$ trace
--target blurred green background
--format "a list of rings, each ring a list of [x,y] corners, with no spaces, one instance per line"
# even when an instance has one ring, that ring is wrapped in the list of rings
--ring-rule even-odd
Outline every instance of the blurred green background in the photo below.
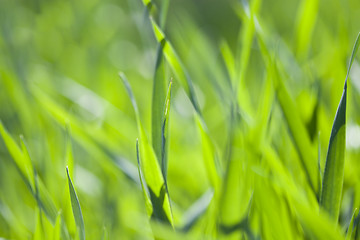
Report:
[[[133,89],[147,134],[151,134],[151,108],[157,44],[146,9],[140,0],[0,0],[0,119],[19,145],[19,134],[24,135],[34,168],[53,199],[58,211],[62,209],[66,224],[73,221],[71,210],[64,209],[64,199],[68,198],[66,173],[68,134],[66,128],[70,129],[74,161],[74,182],[84,216],[87,239],[101,239],[104,225],[111,239],[147,239],[152,237],[138,177],[135,146],[138,135],[135,117],[130,101],[118,76],[119,70],[125,73]],[[342,92],[348,62],[354,41],[360,29],[360,2],[356,0],[287,0],[262,1],[256,15],[262,30],[266,33],[268,45],[275,51],[273,57],[281,63],[286,84],[296,104],[295,110],[307,128],[315,155],[320,151],[320,169],[324,168],[332,124]],[[256,36],[250,39],[250,49],[244,40],[246,6],[252,6],[255,1],[217,0],[170,0],[167,19],[164,32],[186,67],[193,82],[205,122],[221,159],[225,159],[230,132],[234,130],[229,122],[232,102],[230,82],[236,71],[242,71],[244,88],[250,100],[242,109],[246,113],[238,125],[251,129],[253,112],[262,112],[263,105],[261,91],[266,78],[266,68]],[[167,180],[176,228],[181,228],[196,208],[192,204],[202,197],[201,205],[206,205],[211,197],[211,189],[202,158],[202,142],[194,118],[194,110],[180,83],[175,78],[172,91],[169,134],[170,142]],[[20,175],[4,143],[0,139],[0,237],[8,239],[33,239],[36,226],[37,203]],[[346,229],[354,208],[360,206],[360,124],[360,64],[355,60],[350,76],[347,115],[347,134],[344,189],[339,229]],[[266,134],[266,141],[278,156],[290,177],[300,189],[307,189],[305,176],[295,146],[278,102],[275,98],[270,102],[271,114],[261,134]],[[241,139],[250,139],[245,153],[235,140],[232,158],[261,159],[261,153],[252,150],[257,143],[257,133],[242,134]],[[206,238],[206,217],[200,217],[191,228],[188,235],[193,239]],[[224,45],[235,58],[249,50],[248,64],[234,64],[232,70],[224,60]],[[271,167],[251,161],[242,168],[263,176]],[[266,235],[261,223],[253,228],[254,233],[264,239],[276,239],[278,235]],[[253,194],[258,197],[255,183],[245,189],[246,200]],[[298,239],[309,235],[294,221]],[[288,202],[275,200],[274,205],[281,204],[294,220],[294,210],[286,210]],[[175,75],[168,68],[166,82]],[[271,220],[280,224],[284,218],[280,217]],[[162,1],[154,1],[161,10]],[[261,211],[261,201],[254,205]]]

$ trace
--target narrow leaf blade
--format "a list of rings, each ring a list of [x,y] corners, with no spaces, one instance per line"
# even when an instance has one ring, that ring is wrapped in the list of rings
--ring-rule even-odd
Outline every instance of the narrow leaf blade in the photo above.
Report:
[[[84,222],[82,213],[79,201],[76,193],[71,179],[70,176],[68,167],[66,167],[67,175],[69,186],[71,202],[74,218],[78,229],[79,237],[80,240],[85,240],[85,233]]]

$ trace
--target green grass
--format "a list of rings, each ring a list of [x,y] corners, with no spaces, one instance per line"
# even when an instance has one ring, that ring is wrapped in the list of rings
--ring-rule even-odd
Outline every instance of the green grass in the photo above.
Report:
[[[0,239],[293,239],[360,239],[359,221],[360,195],[360,140],[358,132],[360,128],[360,99],[358,51],[360,31],[359,4],[356,0],[338,1],[268,1],[120,0],[40,1],[0,0]]]

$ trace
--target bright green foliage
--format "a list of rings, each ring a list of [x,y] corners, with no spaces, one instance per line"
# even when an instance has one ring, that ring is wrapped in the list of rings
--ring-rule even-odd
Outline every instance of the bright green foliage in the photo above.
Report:
[[[351,48],[360,29],[359,0],[291,0],[287,1],[239,0],[138,0],[16,1],[0,0],[0,239],[104,239],[325,239],[360,239],[358,210],[360,206],[360,110],[359,57],[355,54],[360,42],[358,38],[351,56]]]

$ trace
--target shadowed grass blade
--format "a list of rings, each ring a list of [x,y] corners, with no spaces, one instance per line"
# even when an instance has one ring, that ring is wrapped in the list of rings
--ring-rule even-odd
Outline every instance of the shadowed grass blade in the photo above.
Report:
[[[85,233],[84,222],[82,213],[79,201],[76,193],[71,179],[70,176],[68,167],[66,167],[67,176],[68,180],[70,195],[71,200],[71,204],[75,221],[76,222],[77,230],[79,235],[79,239],[81,240],[85,240]]]
[[[336,113],[330,137],[325,167],[320,204],[325,211],[327,211],[332,219],[337,222],[339,215],[344,177],[345,150],[346,128],[346,109],[347,87],[347,82],[351,67],[356,53],[359,46],[359,34],[356,40],[352,53],[346,76],[343,93]]]

